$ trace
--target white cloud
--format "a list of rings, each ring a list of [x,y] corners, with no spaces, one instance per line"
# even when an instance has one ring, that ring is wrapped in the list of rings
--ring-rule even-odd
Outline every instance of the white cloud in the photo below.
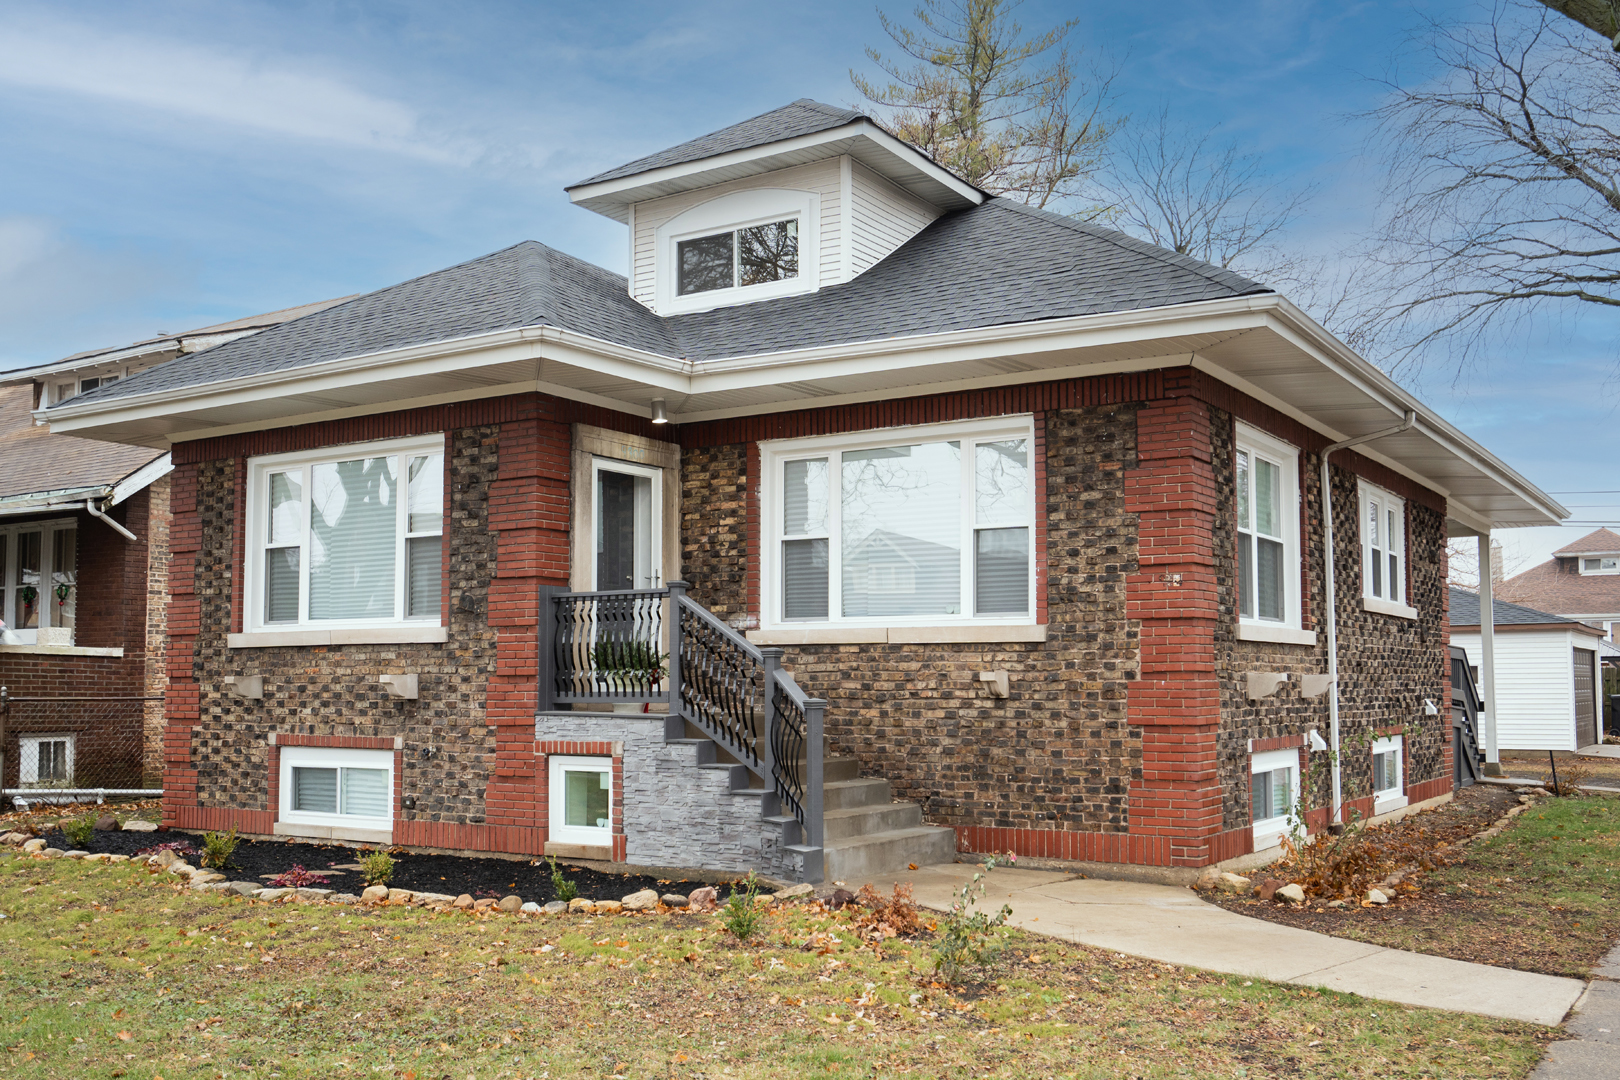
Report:
[[[284,57],[259,57],[237,49],[164,38],[104,31],[83,24],[0,20],[0,81],[49,93],[95,98],[177,116],[294,138],[383,151],[463,164],[477,152],[424,131],[419,113],[407,104],[370,93],[346,81]]]

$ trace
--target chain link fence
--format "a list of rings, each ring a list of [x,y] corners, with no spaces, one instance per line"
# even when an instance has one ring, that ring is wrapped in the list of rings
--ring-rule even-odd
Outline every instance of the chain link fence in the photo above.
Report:
[[[155,746],[149,746],[149,715],[162,698],[147,696],[12,696],[0,687],[0,793],[20,809],[32,804],[97,803],[109,798],[160,796],[162,783],[156,764],[160,759]]]

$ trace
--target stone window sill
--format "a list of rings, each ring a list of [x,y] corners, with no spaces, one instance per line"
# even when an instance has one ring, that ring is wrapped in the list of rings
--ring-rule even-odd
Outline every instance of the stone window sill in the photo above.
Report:
[[[612,847],[608,845],[592,845],[557,842],[547,842],[544,846],[543,854],[557,857],[608,862],[612,861]]]
[[[289,646],[308,646],[417,643],[443,643],[448,641],[448,628],[440,626],[400,626],[377,628],[318,630],[314,629],[276,630],[227,634],[227,647],[232,649]]]
[[[80,656],[123,657],[124,651],[122,647],[107,648],[57,645],[21,644],[19,645],[0,645],[0,655],[14,654],[54,656]]]
[[[1239,623],[1237,630],[1237,639],[1243,641],[1312,646],[1317,645],[1317,632],[1288,627],[1243,623]]]
[[[917,644],[980,643],[1041,643],[1047,639],[1047,625],[966,625],[944,626],[858,627],[782,628],[747,631],[746,636],[750,642],[760,645],[867,644],[874,643]]]
[[[1365,597],[1361,598],[1363,607],[1366,611],[1409,620],[1416,620],[1419,616],[1418,609],[1402,604],[1373,597]]]
[[[344,840],[368,843],[392,844],[392,831],[348,827],[340,825],[318,825],[295,822],[278,821],[273,824],[273,834],[306,838]]]
[[[1398,810],[1406,808],[1409,804],[1409,798],[1404,795],[1376,800],[1373,809],[1374,816],[1380,816]]]

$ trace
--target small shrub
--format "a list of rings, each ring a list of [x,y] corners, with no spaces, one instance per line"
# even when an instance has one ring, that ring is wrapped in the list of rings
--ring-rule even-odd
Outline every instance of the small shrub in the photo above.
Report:
[[[325,885],[325,878],[321,875],[309,871],[298,864],[296,864],[288,870],[269,879],[267,883],[268,887],[279,888],[321,887]]]
[[[1280,877],[1300,885],[1308,896],[1332,898],[1360,897],[1400,867],[1402,850],[1398,845],[1382,842],[1390,839],[1386,836],[1374,836],[1359,815],[1354,815],[1337,836],[1327,829],[1307,838],[1295,833],[1282,838],[1286,855],[1273,866]]]
[[[1000,953],[1002,946],[1002,928],[1013,910],[1005,903],[994,916],[975,908],[985,893],[984,877],[997,865],[993,856],[986,859],[983,870],[974,874],[970,882],[963,886],[947,914],[940,920],[933,950],[936,974],[947,983],[959,983],[970,968],[976,968],[982,973]]]
[[[1550,781],[1545,785],[1551,794],[1561,797],[1580,797],[1583,793],[1581,788],[1591,782],[1592,772],[1589,766],[1574,760],[1566,760],[1556,768],[1556,783]]]
[[[863,885],[856,899],[862,910],[855,923],[867,938],[877,940],[895,936],[912,937],[923,928],[921,913],[914,901],[912,887],[909,883],[896,883],[890,897],[885,897],[871,884]]]
[[[739,940],[745,940],[757,929],[764,916],[764,911],[756,902],[760,887],[755,875],[751,872],[741,883],[733,883],[731,891],[720,913],[723,926]]]
[[[554,899],[567,903],[578,897],[578,891],[574,882],[564,877],[563,873],[554,856],[547,856],[550,868]]]
[[[385,850],[377,849],[364,855],[361,860],[363,879],[367,886],[388,884],[395,869],[395,862]]]
[[[62,821],[59,827],[69,842],[76,848],[82,848],[89,844],[94,837],[95,831],[95,818],[85,817],[70,821]]]
[[[224,869],[239,842],[235,825],[227,832],[204,832],[203,837],[204,848],[201,858],[201,866],[217,869]]]

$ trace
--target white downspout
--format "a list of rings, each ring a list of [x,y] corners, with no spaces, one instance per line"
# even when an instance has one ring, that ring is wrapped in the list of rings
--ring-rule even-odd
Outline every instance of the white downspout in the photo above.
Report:
[[[1320,487],[1325,527],[1324,550],[1330,721],[1331,744],[1332,812],[1329,825],[1342,824],[1342,791],[1337,644],[1337,622],[1334,538],[1329,456],[1337,451],[1406,431],[1415,423],[1415,410],[1406,410],[1402,424],[1359,437],[1331,444],[1321,452],[1321,474]]]
[[[1488,775],[1500,775],[1498,735],[1494,712],[1495,700],[1494,627],[1494,567],[1490,547],[1490,534],[1488,530],[1478,537],[1480,572],[1479,598],[1481,617],[1480,623],[1481,645],[1481,691],[1484,699],[1481,718],[1485,745],[1486,765],[1484,772]]]
[[[130,541],[137,541],[138,537],[96,507],[95,501],[92,499],[85,502],[85,508],[90,515],[99,519]]]

